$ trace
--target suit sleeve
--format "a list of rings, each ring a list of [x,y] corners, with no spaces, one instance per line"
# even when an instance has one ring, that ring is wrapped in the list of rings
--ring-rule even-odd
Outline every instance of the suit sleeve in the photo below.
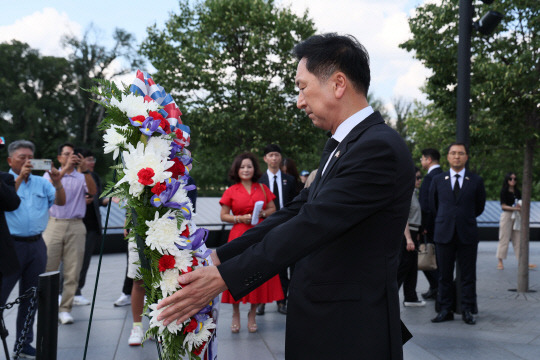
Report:
[[[287,221],[296,215],[297,215],[300,209],[306,201],[309,193],[308,189],[304,190],[291,202],[285,207],[274,213],[262,222],[246,232],[240,237],[223,245],[216,250],[219,258],[222,263],[240,254],[252,245],[262,240],[269,231],[275,227]]]
[[[484,183],[482,178],[480,177],[479,176],[478,190],[477,188],[476,197],[476,217],[480,216],[483,213],[485,205],[486,199],[486,195]]]
[[[437,183],[438,182],[434,178],[430,185],[429,192],[429,209],[434,219],[436,216],[438,205]]]
[[[13,176],[10,174],[5,173],[0,175],[0,211],[13,211],[18,208],[20,203],[20,199],[16,192],[15,187],[15,182]]]
[[[321,186],[316,197],[299,208],[294,208],[299,213],[294,217],[288,206],[285,212],[277,211],[275,221],[270,217],[268,223],[263,222],[264,232],[255,228],[246,233],[247,238],[257,234],[264,237],[262,241],[256,242],[242,253],[219,265],[218,269],[233,297],[237,299],[245,295],[291,264],[319,249],[329,242],[340,238],[358,224],[377,212],[392,206],[395,196],[397,173],[403,167],[398,162],[392,146],[382,136],[354,144],[347,154],[341,158],[334,175]],[[299,198],[307,195],[305,189],[290,205],[294,205]],[[412,191],[413,172],[411,166],[410,177],[410,190]],[[228,244],[233,245],[236,240]]]

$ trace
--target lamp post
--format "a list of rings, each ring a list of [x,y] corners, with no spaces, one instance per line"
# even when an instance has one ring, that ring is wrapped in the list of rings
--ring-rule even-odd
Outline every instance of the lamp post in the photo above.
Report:
[[[459,22],[458,27],[459,31],[458,50],[458,63],[457,78],[458,82],[457,93],[457,118],[456,141],[464,144],[469,147],[470,92],[471,54],[471,36],[473,27],[483,35],[490,35],[503,18],[501,13],[494,11],[490,11],[484,15],[481,19],[473,24],[472,20],[473,12],[473,0],[459,0]],[[456,261],[455,313],[461,313],[461,271],[458,263]],[[486,4],[490,4],[495,0],[481,0]],[[477,313],[476,304],[473,313]]]
[[[457,76],[458,80],[457,95],[457,118],[456,141],[463,143],[469,146],[469,130],[470,108],[470,84],[471,62],[471,37],[473,27],[484,35],[490,35],[503,18],[501,13],[494,11],[490,11],[484,15],[481,19],[473,24],[472,20],[473,12],[473,0],[460,0],[459,5],[459,25],[458,58],[458,69]],[[494,0],[481,0],[486,4],[491,4]]]

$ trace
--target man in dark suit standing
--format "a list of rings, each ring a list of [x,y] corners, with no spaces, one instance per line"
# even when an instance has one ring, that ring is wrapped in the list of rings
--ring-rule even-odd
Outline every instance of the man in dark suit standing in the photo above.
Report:
[[[274,201],[277,210],[279,210],[292,200],[296,195],[296,181],[294,177],[285,173],[280,170],[280,166],[282,162],[282,152],[280,147],[275,144],[269,144],[263,150],[264,156],[264,160],[268,167],[267,171],[263,173],[259,181],[269,187],[276,197]],[[287,295],[290,281],[288,268],[279,273],[281,285],[285,299],[277,301],[278,311],[283,314],[287,314]],[[265,304],[260,304],[257,308],[257,315],[264,315],[265,311]],[[294,270],[294,263],[290,268],[291,277]]]
[[[419,198],[422,214],[422,225],[423,233],[426,238],[427,242],[433,243],[434,220],[434,216],[429,207],[429,190],[433,177],[443,172],[439,164],[440,158],[440,153],[436,149],[430,148],[422,149],[421,164],[422,166],[427,172],[422,182],[419,192]],[[438,281],[438,270],[432,270],[430,271],[423,271],[429,284],[429,288],[427,292],[423,293],[422,296],[425,300],[431,299],[435,301],[437,297]]]
[[[287,359],[303,359],[358,358],[388,360],[402,359],[402,336],[399,315],[400,310],[397,283],[397,272],[401,242],[408,215],[414,184],[414,168],[410,154],[402,138],[386,124],[380,114],[372,110],[366,99],[370,81],[368,53],[354,37],[325,34],[311,37],[294,48],[299,62],[295,79],[299,90],[297,107],[304,110],[315,126],[332,133],[323,152],[316,178],[310,187],[303,190],[293,201],[239,238],[218,249],[212,256],[216,266],[203,267],[178,278],[185,287],[162,301],[158,307],[166,307],[158,318],[167,324],[173,321],[183,321],[197,312],[222,290],[229,289],[235,298],[240,298],[291,264],[296,263],[289,290],[285,353]]]
[[[468,159],[468,150],[464,143],[453,143],[448,149],[447,158],[451,169],[434,177],[430,190],[430,206],[435,216],[434,240],[436,245],[437,261],[439,269],[438,301],[440,305],[440,313],[431,321],[435,323],[453,320],[452,305],[454,264],[456,259],[461,270],[461,298],[462,318],[465,323],[472,325],[476,323],[473,314],[476,310],[476,266],[478,242],[478,232],[476,218],[483,212],[486,199],[484,184],[482,178],[464,168]]]

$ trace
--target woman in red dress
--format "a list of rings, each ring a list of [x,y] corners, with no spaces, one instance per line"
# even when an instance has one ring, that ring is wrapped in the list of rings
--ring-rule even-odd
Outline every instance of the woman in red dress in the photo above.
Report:
[[[235,224],[230,232],[228,242],[232,241],[252,227],[252,212],[257,201],[263,201],[264,205],[259,214],[259,222],[276,211],[273,200],[276,196],[263,184],[256,183],[261,173],[256,157],[251,153],[243,153],[236,157],[229,172],[229,178],[236,183],[226,190],[220,201],[222,207],[220,216],[222,221]],[[255,318],[257,305],[261,303],[270,303],[284,298],[279,277],[277,275],[238,301],[236,302],[228,290],[223,293],[221,303],[233,303],[233,310],[231,332],[238,333],[240,329],[240,323],[239,302],[250,303],[251,308],[248,314],[248,332],[257,332],[257,326]]]

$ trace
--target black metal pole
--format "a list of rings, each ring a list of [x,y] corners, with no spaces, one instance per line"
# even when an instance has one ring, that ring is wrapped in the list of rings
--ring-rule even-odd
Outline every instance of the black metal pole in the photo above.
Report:
[[[456,141],[469,145],[469,129],[470,107],[470,96],[471,48],[472,18],[473,9],[472,0],[459,0],[459,29],[458,52],[457,90],[457,124]]]
[[[37,360],[57,360],[58,322],[58,305],[59,283],[59,271],[54,271],[41,274],[39,277],[38,288],[38,312],[37,331],[36,344]]]

